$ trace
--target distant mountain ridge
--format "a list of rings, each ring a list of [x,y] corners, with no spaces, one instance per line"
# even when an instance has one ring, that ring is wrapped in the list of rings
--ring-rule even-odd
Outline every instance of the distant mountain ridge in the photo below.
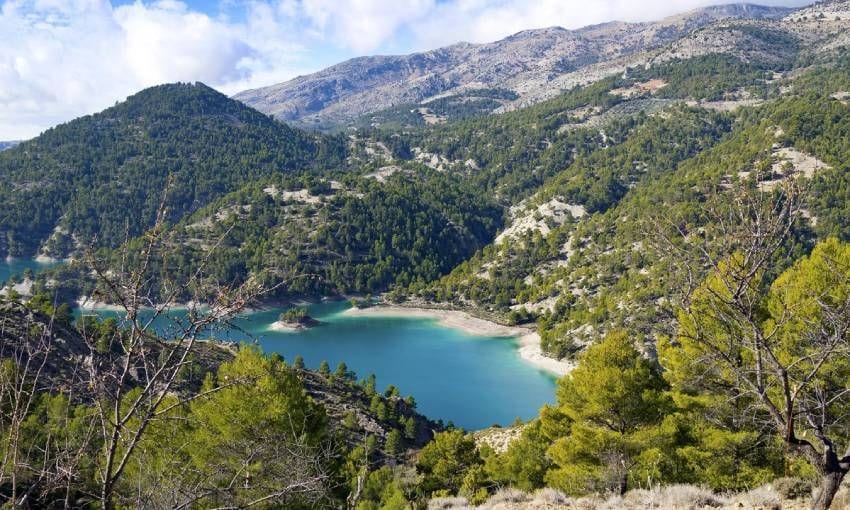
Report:
[[[234,98],[263,112],[297,125],[320,128],[343,124],[363,115],[401,104],[422,102],[429,99],[479,88],[506,88],[523,95],[535,95],[550,82],[558,77],[598,63],[634,54],[671,43],[700,28],[715,22],[732,19],[764,20],[782,18],[793,9],[741,3],[704,8],[669,17],[657,22],[635,23],[611,22],[573,30],[555,27],[523,31],[496,42],[481,44],[460,43],[429,51],[407,55],[360,57],[343,62],[313,74],[298,77],[286,82],[236,94]]]
[[[19,141],[0,141],[0,151],[2,151],[14,147],[20,143],[22,143]]]

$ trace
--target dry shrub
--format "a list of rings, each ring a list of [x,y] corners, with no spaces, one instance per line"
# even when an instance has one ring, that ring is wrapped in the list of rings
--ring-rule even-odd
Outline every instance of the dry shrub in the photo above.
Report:
[[[589,496],[587,497],[583,497],[577,498],[572,500],[570,506],[567,507],[571,509],[584,510],[596,510],[600,508],[605,502],[597,497]]]
[[[811,497],[813,487],[811,481],[796,477],[785,477],[774,480],[771,485],[782,498],[790,500],[802,499]]]
[[[782,499],[779,493],[771,485],[765,485],[739,495],[734,498],[738,506],[746,509],[769,510],[783,510]]]
[[[610,500],[617,499],[621,500],[624,506],[610,508],[639,508],[643,509],[656,508],[660,497],[660,488],[656,488],[651,490],[641,489],[634,489],[629,491],[622,497],[615,497]]]
[[[529,500],[529,496],[524,492],[518,489],[512,488],[501,488],[487,500],[487,505],[492,505],[510,503],[521,503]]]
[[[471,508],[466,498],[460,497],[438,497],[430,500],[427,507],[428,510],[470,510]]]
[[[563,493],[555,489],[549,488],[544,488],[537,491],[534,495],[533,503],[540,505],[564,505],[568,504],[569,500]]]
[[[621,510],[634,507],[631,503],[626,500],[623,496],[617,495],[612,495],[598,506],[595,510]]]
[[[657,501],[658,508],[684,510],[693,508],[718,507],[725,505],[727,503],[722,498],[708,489],[694,485],[678,484],[660,488]]]

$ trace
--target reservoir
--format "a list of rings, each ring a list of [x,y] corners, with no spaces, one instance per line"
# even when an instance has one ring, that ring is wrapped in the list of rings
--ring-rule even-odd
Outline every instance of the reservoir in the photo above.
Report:
[[[13,275],[17,276],[19,280],[22,279],[24,273],[28,268],[34,272],[51,267],[56,265],[56,263],[46,263],[38,262],[32,259],[0,259],[0,282],[4,282],[8,280],[9,277]]]
[[[233,320],[233,327],[213,330],[210,335],[218,339],[258,344],[266,353],[277,352],[291,363],[300,354],[308,367],[315,369],[325,360],[333,371],[339,362],[343,362],[362,379],[374,372],[379,390],[395,384],[402,396],[413,395],[419,411],[431,418],[451,422],[468,430],[476,430],[495,425],[509,425],[517,418],[527,420],[536,417],[541,406],[554,401],[556,380],[554,376],[522,360],[517,351],[517,341],[512,338],[472,335],[440,325],[435,319],[390,317],[351,316],[344,313],[350,306],[346,301],[306,305],[309,315],[321,322],[319,326],[295,332],[276,331],[270,327],[284,309],[272,309],[248,313]],[[165,336],[175,328],[163,317],[154,327]],[[115,312],[99,310],[93,312],[103,317],[114,316]],[[173,316],[179,318],[182,312],[174,311]]]
[[[319,326],[296,332],[276,331],[270,328],[283,309],[271,309],[248,313],[234,320],[233,327],[215,330],[210,334],[216,338],[258,344],[267,353],[278,352],[291,363],[297,355],[303,356],[306,366],[315,369],[325,359],[333,369],[342,361],[362,379],[372,373],[376,375],[379,389],[394,384],[404,396],[413,394],[420,412],[433,419],[441,419],[472,431],[496,424],[509,425],[517,418],[527,420],[536,417],[541,406],[553,401],[556,381],[554,376],[522,360],[517,353],[517,340],[510,338],[473,335],[440,325],[436,319],[395,317],[351,316],[344,313],[351,306],[346,302],[329,302],[306,306],[310,315],[321,322]],[[21,275],[27,268],[36,271],[47,266],[31,260],[0,261],[0,281],[6,281],[11,274]],[[160,333],[167,335],[170,328],[168,320],[164,318],[155,326]],[[115,313],[98,309],[97,315],[109,316]]]

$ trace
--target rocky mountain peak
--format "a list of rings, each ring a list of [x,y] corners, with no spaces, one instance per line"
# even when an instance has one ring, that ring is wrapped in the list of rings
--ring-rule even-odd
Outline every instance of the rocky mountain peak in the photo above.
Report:
[[[610,22],[573,30],[555,26],[522,31],[495,42],[482,44],[460,43],[429,51],[407,55],[361,57],[340,63],[321,71],[282,83],[239,93],[235,98],[263,112],[293,123],[309,127],[326,128],[344,124],[363,115],[401,104],[418,103],[440,96],[477,88],[493,88],[508,89],[527,99],[544,96],[539,89],[561,76],[608,61],[636,54],[671,43],[706,25],[729,19],[765,20],[779,18],[789,13],[790,9],[739,3],[702,8],[653,22],[638,23]]]

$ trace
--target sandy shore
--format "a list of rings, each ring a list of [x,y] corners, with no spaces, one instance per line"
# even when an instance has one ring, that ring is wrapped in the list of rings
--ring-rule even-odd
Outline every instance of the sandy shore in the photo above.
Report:
[[[540,368],[560,376],[565,374],[573,368],[573,363],[548,357],[544,354],[540,346],[540,337],[538,333],[529,328],[505,326],[475,317],[465,312],[459,311],[391,306],[375,306],[363,309],[353,308],[349,309],[344,312],[348,316],[377,317],[425,318],[437,320],[440,325],[473,335],[503,337],[517,337],[519,341],[518,353],[523,360]]]

